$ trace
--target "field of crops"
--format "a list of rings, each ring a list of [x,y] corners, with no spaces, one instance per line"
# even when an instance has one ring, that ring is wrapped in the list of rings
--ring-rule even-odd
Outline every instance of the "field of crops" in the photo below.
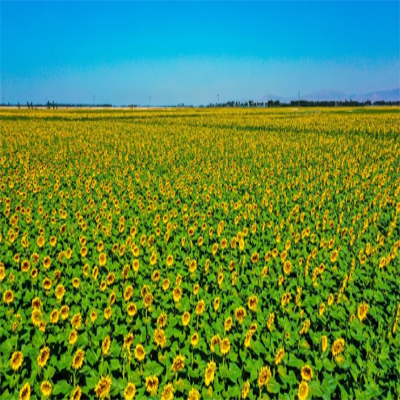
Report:
[[[52,398],[57,399],[246,399],[400,399],[400,116],[398,108],[363,109],[183,110],[74,110],[1,110],[0,221],[0,400]]]

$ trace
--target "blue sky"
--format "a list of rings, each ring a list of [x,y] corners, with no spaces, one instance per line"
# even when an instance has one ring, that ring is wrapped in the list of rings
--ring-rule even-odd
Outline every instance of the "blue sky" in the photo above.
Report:
[[[7,2],[1,1],[1,95],[6,101],[17,102],[54,100],[60,102],[75,102],[92,103],[95,94],[97,103],[130,104],[149,104],[149,95],[153,105],[184,103],[189,104],[205,104],[216,101],[218,93],[221,101],[259,98],[267,94],[271,94],[296,98],[298,90],[305,93],[326,89],[341,91],[349,94],[391,89],[399,87],[400,52],[399,33],[399,2],[345,2],[312,1],[308,2],[133,2],[63,2],[59,1],[37,2]]]

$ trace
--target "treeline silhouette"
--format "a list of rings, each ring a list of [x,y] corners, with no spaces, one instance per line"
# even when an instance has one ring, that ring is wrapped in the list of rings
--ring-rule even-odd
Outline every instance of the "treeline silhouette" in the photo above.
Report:
[[[234,101],[230,101],[223,103],[211,103],[205,106],[200,104],[200,107],[213,107],[217,108],[222,107],[241,107],[245,108],[252,107],[264,108],[285,107],[351,107],[374,106],[400,106],[400,100],[396,101],[378,101],[372,102],[369,100],[362,102],[352,100],[338,101],[319,101],[293,100],[289,102],[281,102],[278,100],[271,100],[264,102],[255,102],[250,100],[244,102]],[[99,104],[69,103],[58,103],[49,101],[44,104],[29,102],[22,106],[19,102],[15,104],[9,103],[4,103],[0,104],[1,107],[25,107],[29,109],[44,108],[48,109],[67,108],[111,108],[116,106],[109,104]],[[183,102],[176,105],[154,106],[152,107],[184,107],[191,108],[195,106],[191,105],[185,105]],[[141,106],[134,104],[117,106],[123,108],[135,108]],[[145,105],[141,107],[146,107]]]
[[[400,101],[380,101],[372,102],[369,100],[362,102],[352,100],[338,101],[317,101],[297,100],[293,100],[287,103],[283,102],[282,103],[278,100],[270,100],[266,102],[255,102],[251,101],[243,102],[237,102],[231,101],[224,103],[211,103],[206,107],[266,107],[270,108],[275,107],[347,107],[374,106],[400,106]]]
[[[1,107],[19,107],[17,108],[25,107],[29,109],[42,108],[52,109],[63,108],[109,108],[113,107],[112,104],[100,104],[92,105],[94,104],[74,103],[57,103],[53,101],[52,102],[48,101],[48,102],[44,104],[40,103],[26,102],[26,104],[22,106],[19,102],[17,103],[4,103],[0,104]]]

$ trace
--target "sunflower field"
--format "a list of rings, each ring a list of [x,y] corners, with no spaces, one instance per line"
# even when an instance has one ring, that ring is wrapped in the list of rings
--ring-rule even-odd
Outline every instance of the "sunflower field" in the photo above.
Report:
[[[0,226],[0,399],[11,399],[220,399],[400,399],[400,114],[398,108],[332,109],[28,110],[1,110]]]

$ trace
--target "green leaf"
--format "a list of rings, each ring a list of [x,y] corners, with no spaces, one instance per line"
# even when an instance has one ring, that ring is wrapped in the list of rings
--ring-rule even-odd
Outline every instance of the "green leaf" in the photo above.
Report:
[[[267,385],[267,390],[269,393],[273,393],[275,394],[279,393],[280,389],[280,385],[278,383],[274,378],[270,378]]]
[[[70,393],[72,391],[72,387],[66,380],[62,380],[62,381],[57,382],[55,386],[54,385],[53,393],[54,395],[61,394],[65,395]]]
[[[230,380],[234,383],[236,383],[238,380],[240,384],[242,375],[242,371],[241,370],[236,364],[232,363],[230,363],[229,368],[229,372],[228,376]]]

